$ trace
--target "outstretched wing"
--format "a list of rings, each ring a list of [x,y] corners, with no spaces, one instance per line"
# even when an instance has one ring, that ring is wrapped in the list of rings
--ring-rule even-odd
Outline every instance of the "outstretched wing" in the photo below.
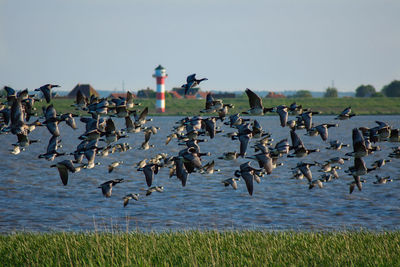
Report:
[[[248,97],[249,101],[250,108],[254,108],[257,107],[262,108],[262,99],[255,93],[249,89],[247,87],[246,91],[245,91]]]

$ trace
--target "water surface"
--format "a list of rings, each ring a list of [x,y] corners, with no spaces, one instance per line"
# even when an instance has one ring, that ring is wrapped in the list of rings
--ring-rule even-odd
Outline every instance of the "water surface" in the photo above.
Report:
[[[343,172],[354,162],[348,161],[338,172],[341,178],[324,184],[324,188],[309,190],[306,180],[293,180],[290,170],[300,159],[283,157],[280,161],[285,164],[275,169],[271,175],[264,176],[260,184],[255,184],[253,197],[248,195],[244,182],[240,180],[238,191],[222,186],[221,180],[232,177],[234,172],[246,159],[227,161],[217,159],[224,151],[239,151],[239,142],[221,136],[200,145],[202,152],[211,152],[211,156],[202,158],[204,163],[214,159],[221,172],[212,175],[190,174],[186,187],[182,187],[177,177],[168,178],[168,169],[163,169],[155,177],[154,185],[164,185],[164,193],[154,193],[146,198],[143,189],[147,187],[143,173],[136,171],[134,164],[144,158],[148,158],[160,152],[176,155],[182,147],[174,139],[169,145],[165,145],[165,139],[178,117],[155,117],[149,124],[161,127],[158,134],[149,141],[157,146],[146,151],[138,149],[144,138],[143,133],[131,134],[128,139],[120,139],[129,143],[134,148],[124,153],[111,154],[107,157],[95,157],[102,164],[93,169],[71,174],[68,185],[62,186],[57,169],[48,167],[53,163],[36,157],[45,152],[50,135],[45,127],[37,129],[30,135],[30,139],[41,139],[40,143],[33,144],[19,155],[8,154],[17,137],[10,134],[0,136],[1,173],[0,184],[0,232],[7,233],[14,231],[71,231],[108,230],[112,227],[122,229],[158,230],[211,229],[322,230],[364,229],[379,230],[390,230],[399,229],[400,217],[400,180],[384,185],[373,185],[375,174],[389,175],[393,178],[399,178],[400,159],[395,159],[380,170],[368,174],[362,192],[356,191],[350,195],[348,184],[354,179]],[[329,129],[329,139],[338,139],[346,143],[351,143],[351,128],[362,126],[373,127],[375,120],[385,121],[396,128],[400,128],[400,116],[359,116],[347,121],[339,121],[340,127]],[[345,148],[340,151],[326,150],[321,138],[304,136],[304,131],[299,131],[299,135],[307,147],[320,149],[321,153],[315,153],[301,160],[309,162],[322,161],[327,157],[342,156],[353,148]],[[271,133],[275,141],[290,137],[288,128],[280,128],[278,116],[256,117],[264,128]],[[76,138],[84,132],[84,126],[78,122],[79,130],[74,130],[61,124],[62,151],[72,152],[80,141]],[[99,184],[113,178],[125,178],[127,182],[114,187],[112,197],[108,199],[102,196]],[[395,143],[379,143],[382,150],[364,158],[368,166],[376,160],[387,157]],[[123,208],[122,196],[129,193],[141,193],[139,202],[132,201],[127,207]],[[124,164],[109,175],[106,165],[117,160],[123,160]],[[332,116],[315,116],[314,123],[335,122]],[[320,174],[314,166],[313,177],[318,178]],[[123,120],[117,119],[117,126],[123,128]],[[226,126],[222,126],[225,132],[234,131]],[[66,156],[55,160],[70,158]]]

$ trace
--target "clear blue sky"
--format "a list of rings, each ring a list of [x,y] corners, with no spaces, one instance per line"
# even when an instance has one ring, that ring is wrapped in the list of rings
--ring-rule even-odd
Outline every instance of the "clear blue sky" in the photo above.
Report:
[[[155,81],[151,74],[159,63],[166,67],[169,76],[166,82],[167,90],[185,83],[186,76],[192,73],[210,79],[202,84],[203,90],[243,90],[247,87],[256,90],[271,90],[276,91],[306,89],[314,91],[322,91],[334,81],[339,91],[353,91],[359,84],[373,84],[379,91],[383,85],[400,78],[400,1],[370,0],[335,0],[329,1],[315,0],[237,1],[233,0],[201,1],[180,0],[170,1],[140,0],[26,0],[0,0],[0,86],[8,85],[18,89],[34,89],[46,83],[56,83],[61,85],[63,90],[69,90],[77,83],[91,83],[97,90],[108,90],[121,89],[124,80],[126,89],[137,90],[149,86],[155,88]]]

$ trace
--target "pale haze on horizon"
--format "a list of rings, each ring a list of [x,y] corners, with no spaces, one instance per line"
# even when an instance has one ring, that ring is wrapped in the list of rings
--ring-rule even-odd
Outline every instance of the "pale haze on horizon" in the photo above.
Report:
[[[205,77],[210,79],[200,85],[203,90],[238,91],[250,88],[256,91],[279,91],[304,89],[314,91],[324,91],[333,82],[339,91],[354,91],[360,84],[372,84],[379,91],[383,86],[400,77],[400,1],[373,1],[369,0],[347,1],[342,0],[332,1],[309,0],[299,1],[210,1],[157,1],[153,0],[139,1],[72,0],[68,1],[54,0],[22,1],[0,0],[0,86],[8,85],[16,89],[34,89],[46,83],[55,83],[61,85],[61,90],[69,91],[78,83],[90,83],[97,90],[121,90],[124,81],[125,89],[135,91],[148,87],[155,88],[154,69],[159,64],[165,67],[169,76],[166,81],[166,90],[183,85],[187,75],[194,73],[200,78]]]

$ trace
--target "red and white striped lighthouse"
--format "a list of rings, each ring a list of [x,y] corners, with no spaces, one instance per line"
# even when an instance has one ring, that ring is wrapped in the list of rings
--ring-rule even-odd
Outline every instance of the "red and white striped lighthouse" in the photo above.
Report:
[[[155,69],[155,74],[152,76],[156,78],[157,87],[156,92],[156,110],[159,114],[165,112],[165,79],[168,75],[166,73],[166,69],[160,65]]]

